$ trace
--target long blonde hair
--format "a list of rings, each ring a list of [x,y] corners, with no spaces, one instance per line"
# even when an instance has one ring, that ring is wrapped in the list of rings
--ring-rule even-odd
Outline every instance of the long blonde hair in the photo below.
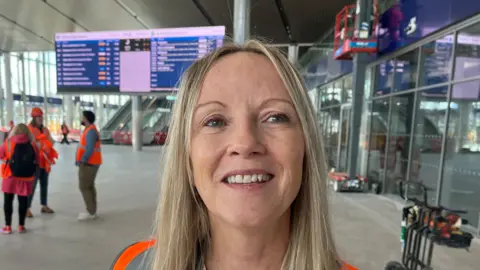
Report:
[[[17,135],[27,135],[29,139],[29,141],[33,141],[34,139],[33,135],[27,125],[20,123],[21,124],[17,124],[11,131],[9,135],[9,139],[10,138]]]
[[[300,75],[282,52],[253,39],[242,46],[232,44],[226,45],[194,63],[184,74],[180,84],[177,100],[174,106],[169,131],[160,195],[157,212],[156,245],[153,266],[153,270],[181,270],[194,269],[202,251],[208,250],[210,239],[210,232],[207,209],[193,188],[192,168],[189,157],[192,116],[205,77],[212,65],[224,56],[239,52],[250,52],[265,56],[274,65],[285,85],[296,109],[302,126],[305,143],[304,171],[302,185],[297,197],[292,205],[291,234],[288,248],[283,263],[282,269],[297,270],[334,270],[340,268],[335,245],[333,240],[328,209],[326,175],[327,168],[323,151],[322,141],[316,122],[315,113]]]

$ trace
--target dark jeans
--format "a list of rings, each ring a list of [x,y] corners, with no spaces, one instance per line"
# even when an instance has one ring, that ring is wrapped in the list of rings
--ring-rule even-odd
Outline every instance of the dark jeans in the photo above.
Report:
[[[10,226],[11,226],[12,222],[13,208],[13,203],[15,195],[15,194],[8,193],[4,193],[4,207],[5,221],[5,225]],[[19,206],[18,204],[19,220],[19,225],[24,226],[25,224],[25,219],[27,211],[28,200],[28,196],[18,196],[18,200]]]
[[[65,144],[70,144],[68,140],[68,134],[64,134],[62,135],[63,137],[61,141],[61,144],[67,143]]]
[[[38,182],[40,182],[40,202],[42,206],[47,206],[48,186],[48,179],[49,173],[47,173],[44,169],[40,168],[37,171],[37,175],[34,181],[33,189],[32,193],[29,197],[28,208],[31,208],[31,206],[35,192],[36,188]]]

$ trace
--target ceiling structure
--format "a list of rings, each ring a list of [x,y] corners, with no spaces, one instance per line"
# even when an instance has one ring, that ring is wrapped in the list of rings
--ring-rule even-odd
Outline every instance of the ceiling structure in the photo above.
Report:
[[[226,25],[228,34],[232,36],[233,8],[233,0],[0,0],[0,50],[7,51],[33,51],[54,50],[54,34],[58,32],[69,32],[123,30],[220,25]],[[251,0],[251,36],[264,38],[276,44],[301,43],[313,43],[333,26],[335,15],[343,6],[352,2],[352,0],[324,1],[313,0]]]

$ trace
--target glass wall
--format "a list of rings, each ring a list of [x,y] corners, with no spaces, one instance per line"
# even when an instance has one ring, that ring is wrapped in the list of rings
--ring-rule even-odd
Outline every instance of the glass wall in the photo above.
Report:
[[[7,111],[5,99],[4,90],[6,87],[6,76],[5,65],[3,65],[4,61],[4,55],[0,53],[0,126],[6,126],[6,122],[5,122]]]
[[[7,68],[5,60],[8,54],[0,54],[0,127],[6,127],[8,123],[7,118],[6,92],[7,80],[11,81],[11,91],[13,95],[13,122],[18,123],[29,121],[29,113],[33,107],[39,107],[46,111],[45,118],[45,123],[53,133],[59,133],[61,124],[65,121],[65,112],[68,111],[66,103],[63,102],[64,96],[57,95],[56,82],[56,67],[55,52],[50,51],[48,52],[36,52],[10,53],[10,64]],[[74,119],[73,129],[79,129],[79,109],[89,109],[101,114],[100,108],[103,108],[103,119],[102,123],[104,123],[113,116],[120,106],[128,100],[128,96],[113,95],[102,98],[103,102],[101,105],[98,96],[82,96],[79,100],[81,106],[72,108]],[[11,76],[7,79],[6,72],[9,68],[11,72]]]
[[[429,197],[431,203],[438,203],[444,206],[469,211],[465,216],[473,227],[479,228],[480,198],[480,96],[480,43],[480,22],[475,25],[447,34],[400,55],[372,63],[368,68],[365,84],[365,91],[360,132],[358,172],[373,181],[381,184],[383,193],[387,195],[398,193],[398,181],[419,181],[430,188]],[[354,87],[350,77],[347,76],[317,87],[320,106],[318,116],[324,137],[324,142],[330,162],[341,170],[346,170],[346,154],[348,147],[350,107]]]

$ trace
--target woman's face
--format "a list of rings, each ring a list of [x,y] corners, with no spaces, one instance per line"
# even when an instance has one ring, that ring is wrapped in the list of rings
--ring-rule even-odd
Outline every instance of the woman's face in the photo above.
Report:
[[[35,123],[40,126],[41,125],[43,124],[43,118],[42,116],[39,116],[35,117]]]
[[[289,215],[289,208],[298,193],[301,184],[305,145],[301,125],[294,106],[282,81],[274,67],[266,57],[251,53],[242,52],[226,56],[213,65],[207,74],[201,89],[200,96],[193,115],[191,149],[190,155],[193,167],[194,183],[210,214],[211,220],[243,227],[263,226],[267,223],[277,222],[280,217]]]

